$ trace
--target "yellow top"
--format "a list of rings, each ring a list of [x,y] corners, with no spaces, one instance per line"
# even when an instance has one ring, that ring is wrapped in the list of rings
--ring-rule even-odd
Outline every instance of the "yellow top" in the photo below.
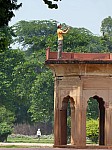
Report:
[[[57,29],[58,40],[63,40],[63,32],[64,34],[63,30],[59,29]]]
[[[57,29],[58,40],[63,40],[63,34],[67,33],[68,32],[68,28],[66,31],[63,31],[63,30],[59,28],[60,29]]]

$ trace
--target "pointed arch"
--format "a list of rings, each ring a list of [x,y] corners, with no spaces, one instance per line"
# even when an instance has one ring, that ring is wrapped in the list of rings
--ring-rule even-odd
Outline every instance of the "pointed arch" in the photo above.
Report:
[[[99,109],[99,145],[105,145],[105,102],[102,97],[97,96],[99,95],[95,95],[90,98],[92,98],[96,100],[97,100]],[[89,100],[88,98],[88,100],[87,103]]]
[[[67,143],[67,114],[68,102],[70,102],[71,116],[71,120],[73,120],[72,117],[74,117],[75,109],[75,103],[73,98],[68,95],[69,96],[64,97],[62,101],[62,107],[60,111],[60,120],[61,124],[60,122],[61,127],[61,131],[59,132],[61,132],[61,136],[63,136],[63,138],[61,138],[61,143],[62,145],[66,145]],[[72,126],[73,124],[71,121],[71,129],[72,131]]]

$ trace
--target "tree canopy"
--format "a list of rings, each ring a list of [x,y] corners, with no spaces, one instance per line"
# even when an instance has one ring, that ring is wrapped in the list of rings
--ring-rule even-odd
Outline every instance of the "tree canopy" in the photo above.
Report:
[[[19,9],[22,5],[22,3],[18,4],[17,5],[17,0],[5,0],[5,3],[4,0],[0,0],[0,27],[7,26],[9,21],[10,21],[13,16],[15,16],[13,11]]]
[[[106,18],[102,21],[101,26],[101,31],[103,35],[107,35],[112,36],[112,20],[111,16],[110,16]]]
[[[102,33],[102,45],[104,45],[108,48],[109,52],[112,52],[112,20],[111,16],[106,17],[108,18],[103,19],[103,20],[101,24],[101,28],[100,29]]]
[[[22,8],[22,3],[18,4],[17,1],[19,0],[5,0],[5,3],[4,0],[0,0],[0,28],[6,26],[8,26],[8,22],[12,19],[11,18],[15,16],[14,11],[14,10],[18,10],[21,6]],[[57,3],[53,3],[57,1],[57,2],[60,0],[52,0],[54,1],[48,0],[43,0],[44,3],[48,5],[48,8],[52,9],[53,8],[57,9],[58,8],[58,4]]]
[[[56,31],[57,27],[57,21],[53,20],[36,20],[34,21],[21,21],[17,23],[9,29],[4,28],[4,33],[1,37],[7,37],[6,44],[5,42],[6,47],[2,47],[2,41],[0,41],[1,46],[0,49],[0,105],[5,107],[8,113],[12,112],[15,118],[15,123],[35,123],[39,121],[43,122],[47,122],[53,123],[53,106],[54,100],[53,96],[54,84],[53,74],[44,64],[46,57],[46,53],[45,48],[50,47],[52,51],[57,51],[57,35]],[[112,52],[111,44],[112,46],[111,35],[97,36],[87,29],[83,28],[79,28],[71,27],[67,35],[64,35],[64,51],[69,52],[78,52],[76,53],[84,52],[82,53],[89,52],[87,53],[96,52],[96,53],[103,52]],[[96,110],[96,104],[92,101],[88,101],[88,105],[92,105],[88,107],[88,112],[87,117],[91,119],[96,119],[98,110]],[[10,44],[12,42],[17,44],[19,48],[13,49]],[[14,31],[15,38],[12,39],[11,32]],[[3,123],[4,127],[9,124]],[[63,27],[67,26],[64,22]],[[109,20],[110,25],[111,27],[111,23]],[[95,110],[92,109],[95,108]]]

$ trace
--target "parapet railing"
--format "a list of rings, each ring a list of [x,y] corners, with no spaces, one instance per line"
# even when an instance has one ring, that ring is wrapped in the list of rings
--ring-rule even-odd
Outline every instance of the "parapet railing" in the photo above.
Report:
[[[61,60],[112,60],[112,53],[80,53],[66,52],[62,52],[62,56]],[[50,48],[47,48],[46,51],[46,60],[57,60],[57,54],[59,53],[55,52],[50,51]]]

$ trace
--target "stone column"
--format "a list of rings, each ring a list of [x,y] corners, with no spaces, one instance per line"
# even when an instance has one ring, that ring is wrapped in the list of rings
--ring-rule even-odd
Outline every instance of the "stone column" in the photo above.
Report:
[[[60,141],[59,128],[59,109],[55,109],[54,114],[54,145],[60,145]]]
[[[57,77],[55,80],[55,84],[54,99],[54,146],[57,145],[66,145],[67,143],[67,108],[68,102],[62,102],[63,100],[63,96],[61,92],[60,93],[59,81]]]
[[[107,146],[112,145],[112,107],[108,105],[110,104],[106,103],[105,110],[105,145]]]
[[[60,145],[67,145],[67,109],[63,109],[61,110],[60,111]]]
[[[67,143],[67,117],[66,119],[67,115],[67,110],[65,109],[61,109],[63,110],[59,110],[55,111],[55,115],[54,126],[54,145],[66,145]]]
[[[54,147],[56,145],[60,145],[60,130],[59,126],[60,122],[59,121],[60,117],[59,104],[59,79],[58,81],[56,77],[55,79],[55,83],[54,86],[55,84],[54,91]]]
[[[85,109],[77,108],[76,106],[75,111],[75,119],[74,128],[72,128],[72,133],[73,131],[72,136],[72,144],[76,145],[77,146],[85,146],[86,144],[86,110]]]
[[[81,142],[82,144],[80,145],[85,146],[86,146],[86,108],[81,108]]]

